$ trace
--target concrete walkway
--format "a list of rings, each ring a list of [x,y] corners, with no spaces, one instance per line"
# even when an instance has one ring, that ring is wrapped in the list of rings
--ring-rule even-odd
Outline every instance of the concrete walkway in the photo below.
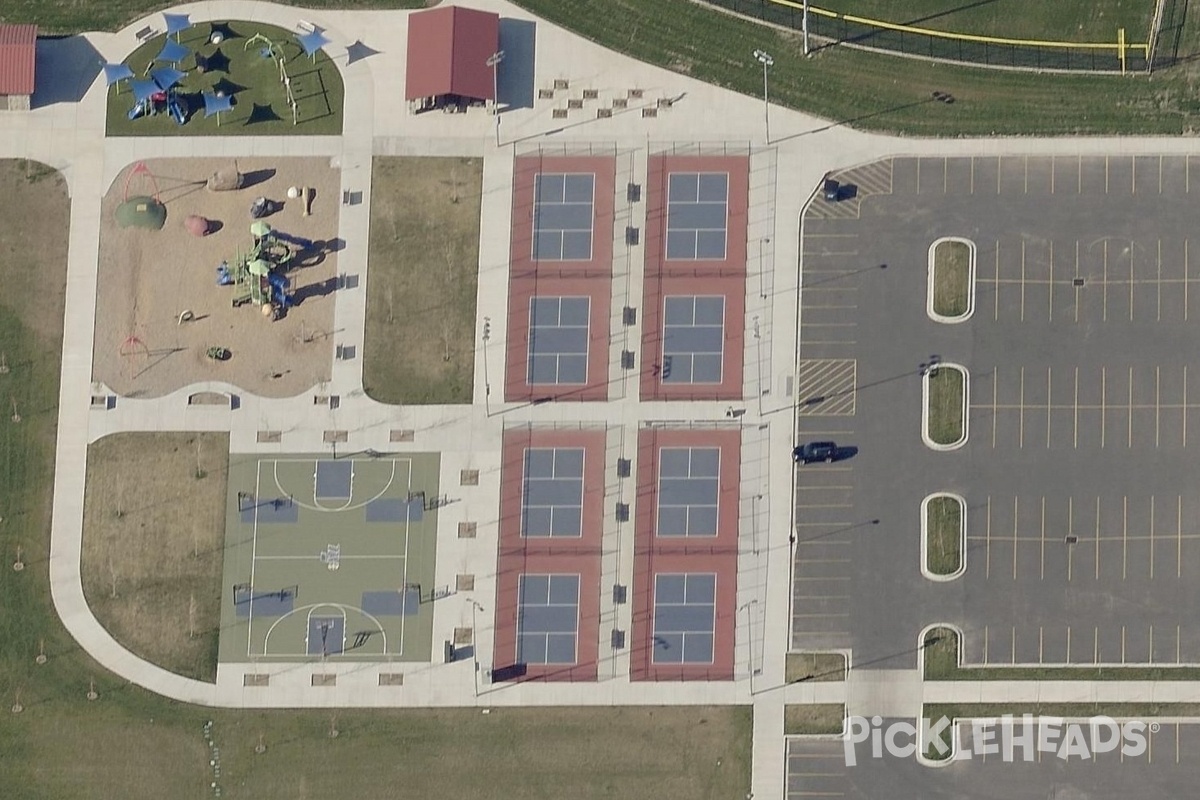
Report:
[[[481,469],[480,487],[461,488],[462,502],[444,510],[440,518],[438,584],[449,583],[455,571],[487,576],[494,571],[502,425],[520,422],[596,422],[633,426],[644,420],[723,420],[725,403],[641,403],[631,396],[613,402],[506,406],[478,369],[472,407],[385,407],[362,393],[361,359],[365,309],[372,156],[378,154],[484,156],[478,311],[491,320],[492,339],[479,345],[476,362],[500,364],[504,348],[512,155],[544,147],[581,147],[598,144],[633,153],[642,170],[650,143],[724,142],[774,162],[768,217],[754,222],[753,238],[772,243],[750,273],[746,311],[768,323],[770,345],[758,386],[775,387],[795,369],[799,278],[799,218],[809,192],[826,172],[891,155],[1004,155],[1184,154],[1200,149],[1192,139],[998,140],[902,140],[860,133],[802,114],[772,107],[770,148],[763,140],[762,103],[609,53],[498,0],[473,0],[469,3],[536,26],[533,89],[565,76],[575,89],[595,89],[602,102],[640,88],[647,107],[669,97],[675,102],[650,120],[637,107],[603,120],[582,112],[564,121],[553,117],[554,101],[504,111],[498,128],[487,113],[409,115],[402,100],[408,12],[302,11],[266,3],[229,0],[179,6],[195,20],[249,19],[292,29],[300,17],[325,29],[347,86],[343,137],[104,138],[106,88],[98,77],[76,103],[59,103],[24,114],[0,114],[0,156],[37,159],[64,171],[72,201],[50,570],[54,604],[68,630],[98,663],[133,683],[179,701],[223,707],[689,704],[752,704],[754,709],[754,798],[782,798],[784,791],[783,709],[789,703],[844,702],[852,713],[914,716],[923,702],[1185,702],[1200,695],[1200,683],[1056,682],[922,682],[916,672],[852,672],[849,682],[784,684],[791,569],[785,558],[755,555],[788,552],[794,505],[789,468],[772,469],[763,480],[767,541],[743,544],[738,577],[748,625],[739,624],[737,680],[722,683],[636,684],[611,664],[610,679],[593,684],[489,685],[476,663],[403,665],[404,686],[380,687],[378,675],[399,669],[396,665],[336,664],[337,687],[313,688],[311,665],[221,664],[215,685],[173,675],[130,654],[98,623],[84,599],[80,575],[84,486],[88,442],[117,431],[228,430],[235,452],[317,451],[325,428],[348,429],[353,447],[443,452],[442,485],[455,485],[460,468]],[[340,409],[314,406],[310,394],[279,400],[259,398],[227,385],[204,383],[153,400],[122,399],[112,411],[89,411],[100,218],[99,201],[120,169],[140,157],[199,156],[326,155],[341,165],[343,190],[362,192],[363,204],[341,209],[339,270],[357,277],[357,288],[335,293],[338,343],[354,348],[359,357],[335,362],[330,391],[341,396]],[[747,403],[746,428],[762,426],[771,462],[786,466],[795,428],[789,400],[773,392],[766,408]],[[495,583],[481,579],[474,592],[437,606],[434,641],[471,622],[471,602],[491,603]],[[116,33],[87,36],[105,60],[120,61],[138,44],[133,32],[162,20],[155,14]],[[55,97],[75,92],[87,69],[64,62],[39,80],[56,82]],[[188,407],[186,395],[205,389],[238,394],[239,409]],[[452,532],[465,519],[485,520],[477,540],[459,540]],[[284,445],[260,445],[255,436],[260,428],[289,431]],[[490,663],[491,633],[486,625],[476,632],[480,663]],[[250,671],[271,673],[270,688],[245,687],[242,676]],[[350,64],[345,47],[357,41],[375,52]],[[416,431],[411,445],[389,442],[394,428]]]

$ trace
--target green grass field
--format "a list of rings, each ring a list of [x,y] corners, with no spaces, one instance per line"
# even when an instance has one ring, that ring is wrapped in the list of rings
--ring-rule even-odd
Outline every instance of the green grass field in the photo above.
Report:
[[[928,136],[1011,135],[1183,134],[1200,126],[1200,101],[1191,89],[1192,66],[1182,66],[1152,77],[1068,76],[1015,73],[954,66],[842,48],[828,48],[809,60],[800,53],[797,36],[685,0],[516,0],[518,5],[602,45],[674,71],[752,96],[762,96],[762,71],[751,54],[759,47],[775,56],[770,76],[771,101],[858,128]],[[1192,14],[1181,31],[1180,58],[1200,53],[1200,15]],[[952,106],[932,101],[931,91],[950,92],[957,100]],[[773,123],[773,137],[780,139],[801,133]]]
[[[207,43],[212,26],[207,22],[180,33],[179,41],[195,53],[212,58],[213,67],[202,73],[195,68],[195,59],[191,55],[177,65],[189,74],[178,85],[179,94],[192,110],[186,124],[180,126],[167,113],[131,120],[127,116],[135,101],[127,83],[108,91],[107,132],[109,136],[284,135],[338,135],[342,129],[344,85],[338,68],[324,50],[317,53],[314,61],[305,55],[291,32],[268,25],[233,20],[223,28],[233,34],[218,46]],[[297,108],[296,125],[275,62],[260,53],[267,44],[261,40],[249,41],[258,34],[280,43]],[[144,43],[124,60],[140,79],[164,46],[165,36],[157,36]],[[223,91],[234,98],[231,111],[205,118],[201,93],[208,90]],[[162,62],[153,66],[171,66]]]
[[[16,23],[37,23],[41,34],[69,34],[92,31],[115,31],[153,13],[170,6],[158,0],[109,0],[103,3],[80,2],[76,0],[0,0],[0,21]],[[422,7],[427,4],[422,0],[278,0],[281,4],[316,9],[409,9]],[[152,21],[161,27],[161,17]]]
[[[1129,42],[1146,42],[1155,5],[1155,0],[1056,0],[1052,2],[1031,2],[1019,0],[985,0],[981,3],[962,0],[906,0],[902,4],[891,0],[811,0],[811,5],[831,11],[899,24],[950,32],[1008,38],[1086,42],[1116,42],[1117,28],[1124,27]]]

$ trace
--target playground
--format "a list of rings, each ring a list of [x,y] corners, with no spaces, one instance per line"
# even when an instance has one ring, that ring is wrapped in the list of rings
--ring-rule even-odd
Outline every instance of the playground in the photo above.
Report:
[[[309,53],[305,49],[329,40],[318,32],[284,29],[256,22],[200,22],[173,33],[153,36],[122,61],[107,68],[106,75],[125,74],[108,88],[107,132],[109,136],[230,135],[339,135],[342,130],[343,82],[336,66],[322,48]],[[307,32],[315,38],[302,40]]]
[[[438,454],[406,454],[403,458],[368,452],[340,454],[300,454],[274,458],[244,459],[232,464],[228,484],[226,539],[219,660],[226,663],[253,660],[429,660],[432,653],[432,603],[449,592],[434,585],[438,508],[445,503],[438,491]]]
[[[161,159],[128,166],[115,178],[102,204],[93,377],[123,396],[157,397],[195,382],[218,379],[267,397],[291,396],[330,378],[333,344],[331,339],[338,241],[339,175],[324,158],[256,159],[237,159],[241,188],[213,192],[207,185],[209,178],[233,172],[232,161],[220,159]],[[262,197],[270,203],[265,216],[253,218],[252,207]],[[289,198],[291,188],[308,188],[307,197]],[[225,359],[212,358],[211,348],[224,348]]]

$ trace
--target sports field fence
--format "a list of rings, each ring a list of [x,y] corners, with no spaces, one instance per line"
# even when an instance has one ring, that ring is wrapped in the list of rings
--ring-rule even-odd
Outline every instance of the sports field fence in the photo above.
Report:
[[[808,8],[808,35],[822,44],[844,44],[902,55],[963,63],[976,66],[1034,71],[1122,73],[1150,70],[1153,35],[1146,42],[1130,42],[1128,35],[1141,35],[1117,28],[1110,42],[1076,42],[1006,38],[942,31],[878,20],[832,11],[810,4]],[[802,0],[702,0],[708,3],[751,18],[799,31],[804,28],[804,5]],[[1155,26],[1164,18],[1163,6],[1173,6],[1176,0],[1157,0]]]

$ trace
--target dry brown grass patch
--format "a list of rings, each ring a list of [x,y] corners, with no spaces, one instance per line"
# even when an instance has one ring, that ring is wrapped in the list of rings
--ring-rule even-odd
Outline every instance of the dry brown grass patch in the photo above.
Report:
[[[84,591],[93,612],[114,637],[136,654],[174,672],[204,680],[215,679],[228,460],[228,435],[215,433],[125,433],[103,438],[89,447],[85,498],[82,567]]]
[[[373,166],[366,331],[364,346],[364,389],[372,398],[385,403],[471,403],[473,383],[482,173],[482,159],[385,157],[375,159]]]

